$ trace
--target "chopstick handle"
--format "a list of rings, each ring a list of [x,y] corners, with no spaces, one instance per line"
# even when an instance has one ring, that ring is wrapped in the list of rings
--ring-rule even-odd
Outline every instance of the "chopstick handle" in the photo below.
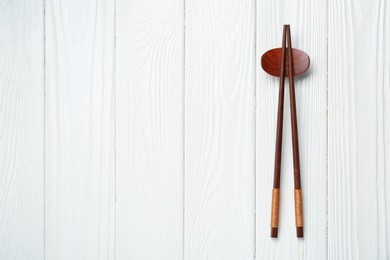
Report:
[[[297,232],[297,237],[303,237],[303,217],[302,196],[300,174],[299,147],[298,140],[298,131],[297,124],[296,105],[295,92],[294,81],[293,60],[291,39],[290,26],[287,26],[287,38],[289,65],[289,77],[290,99],[291,120],[292,136],[293,155],[294,175],[294,185],[295,189],[294,193],[295,209],[296,226]]]
[[[287,26],[285,25],[283,28],[282,51],[282,57],[280,78],[279,85],[278,109],[277,120],[276,141],[275,154],[274,177],[273,189],[272,196],[271,221],[271,237],[276,238],[278,235],[279,209],[280,199],[280,177],[281,163],[282,143],[283,121],[284,99],[285,68],[286,41],[286,30]]]
[[[278,235],[279,214],[280,200],[280,189],[278,188],[273,188],[272,193],[272,199],[271,218],[271,237],[276,238]]]
[[[294,193],[295,209],[295,215],[296,225],[297,237],[303,237],[303,216],[302,197],[302,193],[301,189],[294,189]]]

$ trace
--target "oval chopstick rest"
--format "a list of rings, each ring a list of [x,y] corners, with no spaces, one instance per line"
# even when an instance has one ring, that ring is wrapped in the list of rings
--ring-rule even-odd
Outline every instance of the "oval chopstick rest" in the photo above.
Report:
[[[276,77],[280,77],[282,58],[282,48],[277,48],[266,51],[262,56],[261,59],[261,65],[264,71],[271,75]],[[307,71],[310,65],[310,59],[308,55],[304,52],[298,49],[292,48],[294,77],[295,76],[302,74]],[[289,77],[289,70],[288,66],[289,62],[288,55],[284,58],[286,59],[285,66],[285,77]]]

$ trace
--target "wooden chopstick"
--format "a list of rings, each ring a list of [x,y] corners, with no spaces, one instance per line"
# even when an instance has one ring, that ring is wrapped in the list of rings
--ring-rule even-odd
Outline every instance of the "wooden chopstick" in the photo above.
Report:
[[[280,199],[280,181],[281,159],[282,143],[283,121],[284,99],[285,68],[286,39],[287,24],[283,27],[282,50],[282,57],[280,77],[279,86],[278,111],[277,118],[276,143],[275,154],[274,175],[274,179],[272,195],[271,220],[271,237],[277,238],[278,234],[279,211]]]
[[[294,174],[294,191],[295,213],[297,237],[303,237],[303,219],[302,198],[300,172],[299,150],[298,137],[297,121],[296,108],[295,89],[294,84],[294,73],[293,60],[291,38],[290,27],[288,24],[287,29],[288,58],[289,62],[288,64],[289,68],[289,78],[290,100],[291,119],[292,137],[293,156]]]

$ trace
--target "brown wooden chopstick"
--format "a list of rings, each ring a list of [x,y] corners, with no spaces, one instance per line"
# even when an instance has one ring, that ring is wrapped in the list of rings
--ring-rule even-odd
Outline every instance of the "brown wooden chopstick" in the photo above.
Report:
[[[284,25],[283,29],[281,67],[279,86],[278,110],[277,119],[276,142],[275,154],[274,173],[274,178],[272,196],[271,221],[271,237],[277,237],[278,235],[279,212],[280,200],[280,181],[281,159],[282,143],[283,121],[284,99],[285,68],[286,39],[286,33],[287,25]]]
[[[294,174],[294,191],[295,211],[296,227],[297,233],[297,237],[303,237],[303,220],[302,197],[300,174],[299,148],[298,137],[297,121],[296,108],[295,90],[294,83],[294,73],[292,49],[291,38],[290,27],[288,24],[287,31],[288,57],[289,61],[289,78],[290,100],[291,119],[292,137],[293,156]]]

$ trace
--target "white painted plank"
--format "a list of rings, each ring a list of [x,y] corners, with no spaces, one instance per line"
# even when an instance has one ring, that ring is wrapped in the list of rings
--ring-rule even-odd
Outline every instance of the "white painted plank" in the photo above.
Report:
[[[253,259],[254,255],[255,224],[254,143],[255,138],[254,123],[255,67],[257,63],[255,59],[255,1],[250,0],[240,1],[228,1],[188,0],[186,3],[185,86],[185,247],[184,259]]]
[[[329,178],[329,259],[388,259],[390,255],[390,210],[390,180],[385,176],[390,174],[390,109],[388,105],[390,101],[390,50],[390,4],[384,0],[337,1],[331,0],[329,4],[329,166],[328,174]]]
[[[311,66],[304,76],[295,78],[300,157],[304,218],[304,238],[299,240],[296,236],[294,205],[294,189],[292,143],[288,79],[286,80],[281,178],[281,202],[278,239],[270,238],[271,197],[273,184],[274,160],[279,79],[266,74],[258,64],[257,69],[257,117],[256,172],[257,203],[256,211],[257,221],[256,236],[257,242],[256,253],[257,259],[325,259],[327,255],[327,241],[326,237],[327,225],[327,93],[327,1],[323,0],[285,1],[268,1],[258,1],[257,10],[257,60],[259,65],[261,56],[264,52],[272,48],[281,47],[283,24],[291,24],[292,46],[308,53],[311,59]]]
[[[116,249],[116,259],[166,259],[170,260],[182,259],[183,253],[183,91],[184,61],[183,57],[184,39],[184,2],[180,0],[159,1],[117,0],[117,7],[116,62],[117,108],[117,172]]]
[[[44,206],[44,109],[44,69],[43,2],[39,0],[33,1],[0,1],[0,8],[0,162],[0,259],[43,259],[44,243],[44,222],[43,218]]]
[[[113,98],[114,30],[114,1],[105,1],[51,0],[46,2],[45,26],[46,30],[46,112],[45,142],[46,156],[46,247],[46,259],[114,259],[114,199],[115,191],[114,158],[114,107]]]

